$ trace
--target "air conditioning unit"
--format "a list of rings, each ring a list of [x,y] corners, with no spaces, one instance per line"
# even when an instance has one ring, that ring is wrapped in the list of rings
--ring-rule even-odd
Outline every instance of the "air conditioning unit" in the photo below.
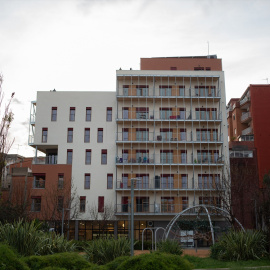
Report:
[[[153,225],[153,221],[148,221],[148,227],[153,227],[154,223]]]

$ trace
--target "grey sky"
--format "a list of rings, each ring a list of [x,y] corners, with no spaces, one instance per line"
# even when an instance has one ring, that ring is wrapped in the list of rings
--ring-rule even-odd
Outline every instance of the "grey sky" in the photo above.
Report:
[[[16,91],[16,101],[11,105],[16,116],[10,134],[15,137],[15,142],[11,153],[18,153],[24,155],[30,155],[34,152],[27,146],[28,136],[28,122],[30,111],[30,101],[36,99],[36,91],[48,91],[54,88],[58,91],[94,91],[115,90],[115,70],[120,68],[125,69],[139,69],[140,57],[170,56],[207,55],[207,40],[210,44],[210,54],[216,54],[223,59],[223,68],[225,72],[226,83],[227,101],[233,97],[239,97],[249,84],[266,83],[264,79],[268,77],[270,82],[269,54],[270,44],[270,0],[168,0],[164,1],[150,0],[0,0],[0,71],[4,76],[3,88],[7,96]]]

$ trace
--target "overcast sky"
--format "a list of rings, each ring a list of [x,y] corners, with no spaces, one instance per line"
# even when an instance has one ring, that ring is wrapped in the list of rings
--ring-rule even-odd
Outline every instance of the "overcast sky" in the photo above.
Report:
[[[218,58],[222,58],[225,78],[227,102],[231,97],[240,97],[249,84],[265,84],[268,77],[270,83],[270,1],[265,0],[132,0],[0,0],[0,71],[4,77],[3,89],[7,98],[12,92],[16,92],[12,107],[15,117],[10,133],[11,137],[15,137],[15,141],[10,153],[17,153],[29,157],[35,153],[28,145],[30,102],[36,99],[36,92],[55,89],[59,91],[115,91],[115,69],[139,69],[140,57],[207,55],[209,42],[210,54],[217,54]]]

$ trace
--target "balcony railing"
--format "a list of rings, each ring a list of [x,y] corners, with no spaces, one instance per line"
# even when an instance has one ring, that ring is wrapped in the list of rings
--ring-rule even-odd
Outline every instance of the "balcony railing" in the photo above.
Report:
[[[254,141],[254,135],[241,135],[239,139],[239,141]]]
[[[117,117],[117,121],[128,121],[132,120],[141,121],[190,121],[194,120],[207,121],[218,121],[222,120],[222,113],[214,110],[210,111],[201,110],[189,111],[190,110],[182,111],[165,110],[151,111],[144,111],[136,112],[133,107],[128,109],[130,110],[122,111],[123,110],[118,111]]]
[[[157,155],[150,155],[142,157],[135,157],[137,156],[130,154],[126,154],[128,155],[121,156],[117,156],[116,159],[116,164],[119,165],[154,165],[152,164],[159,165],[178,165],[183,164],[183,165],[187,164],[190,165],[195,164],[193,165],[207,164],[211,165],[218,164],[223,164],[224,160],[223,156],[213,155],[209,155],[205,157],[203,156],[196,156],[198,157],[194,159],[192,155],[163,155],[163,156],[159,154]]]
[[[167,88],[162,90],[158,87],[154,88],[152,87],[148,88],[140,89],[133,88],[133,86],[128,87],[130,88],[119,88],[117,92],[117,97],[134,98],[187,98],[220,98],[221,96],[221,92],[219,89],[215,88],[200,88],[191,87],[193,88],[188,87],[179,89],[179,87],[174,89],[170,88]]]
[[[246,135],[254,133],[253,132],[253,131],[252,127],[248,127],[248,128],[243,130],[242,133],[242,135]]]
[[[170,204],[164,203],[158,204],[160,203],[150,204],[147,203],[143,204],[135,204],[134,207],[134,213],[135,215],[156,214],[166,215],[167,214],[173,214],[178,213],[188,208],[190,206],[187,204]],[[115,206],[116,214],[129,214],[130,210],[129,204],[116,204]],[[197,214],[198,212],[198,208],[192,208],[194,209],[190,209],[187,213],[183,213],[187,215],[193,214]],[[212,214],[221,214],[215,210],[208,209],[209,213]],[[214,206],[221,207],[220,205],[215,204],[213,205],[208,205],[210,206]]]
[[[213,183],[208,182],[206,183],[198,183],[198,179],[194,180],[197,184],[193,187],[192,186],[188,186],[188,182],[181,183],[180,181],[172,179],[170,181],[167,179],[163,179],[159,178],[137,180],[134,184],[134,190],[167,190],[174,191],[172,190],[179,191],[200,191],[205,190],[214,191],[216,190],[214,181]],[[131,180],[129,179],[119,179],[116,183],[116,190],[130,190],[131,188]]]
[[[252,113],[248,112],[241,115],[241,122],[243,122],[249,119],[250,117],[251,119],[251,114]]]
[[[118,132],[116,137],[116,141],[125,142],[157,142],[155,143],[161,142],[159,143],[166,142],[184,142],[182,143],[191,142],[223,142],[223,137],[222,135],[218,135],[218,133],[208,132],[199,132],[195,133],[189,132],[177,132],[157,133],[145,131],[141,131],[135,132],[127,131],[125,132]]]
[[[247,96],[245,98],[240,101],[240,106],[244,104],[245,103],[251,99],[249,98],[251,97]]]
[[[34,157],[33,161],[33,164],[57,164],[57,160],[58,156],[56,155],[51,155],[49,156],[43,157],[39,157],[35,159]]]

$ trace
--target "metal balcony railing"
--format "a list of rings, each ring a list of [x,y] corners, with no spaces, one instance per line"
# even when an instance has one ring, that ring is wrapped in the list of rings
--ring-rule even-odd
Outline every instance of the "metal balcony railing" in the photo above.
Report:
[[[253,158],[253,151],[230,151],[230,158]]]
[[[241,115],[241,120],[242,122],[247,120],[247,119],[251,117],[251,113],[249,112],[245,113]]]
[[[49,155],[51,156],[41,157],[40,157],[36,159],[34,157],[33,161],[33,164],[57,164],[57,163],[58,156],[56,155]]]
[[[251,97],[247,96],[245,98],[240,101],[240,106],[250,100],[250,98]]]
[[[242,133],[242,135],[246,135],[254,133],[253,132],[253,131],[252,127],[248,127],[248,128],[243,130]]]

